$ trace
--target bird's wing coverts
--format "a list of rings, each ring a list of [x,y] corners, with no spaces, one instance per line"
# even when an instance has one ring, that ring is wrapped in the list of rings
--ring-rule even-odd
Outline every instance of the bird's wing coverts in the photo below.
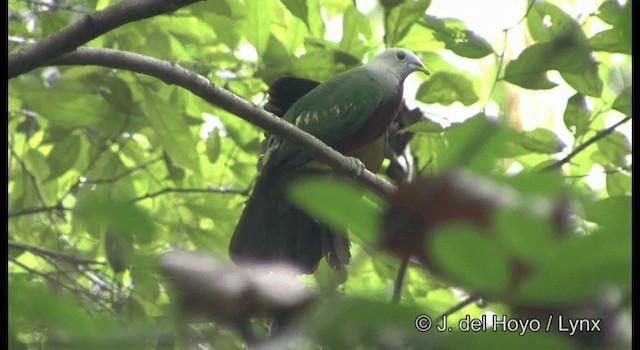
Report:
[[[339,75],[320,85],[298,100],[285,114],[284,119],[292,123],[302,130],[315,136],[330,146],[361,129],[367,122],[381,102],[386,94],[380,89],[380,85],[366,69],[357,69]],[[311,156],[287,140],[283,140],[279,147],[269,157],[269,162],[280,170],[292,169],[311,159]]]

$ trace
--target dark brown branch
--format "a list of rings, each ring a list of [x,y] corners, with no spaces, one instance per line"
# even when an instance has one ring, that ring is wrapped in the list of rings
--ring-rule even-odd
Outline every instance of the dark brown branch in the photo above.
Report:
[[[13,248],[26,250],[36,255],[43,256],[64,260],[73,264],[78,265],[96,265],[94,264],[104,265],[104,262],[81,258],[63,253],[39,247],[33,246],[18,242],[14,241],[8,241],[8,246]]]
[[[542,171],[548,171],[560,168],[563,165],[567,163],[574,157],[585,149],[592,144],[612,133],[618,127],[628,121],[633,117],[627,116],[618,122],[608,128],[604,129],[600,131],[594,136],[583,143],[576,147],[573,151],[563,158],[543,168]]]
[[[99,36],[127,23],[174,11],[182,7],[195,3],[200,0],[124,0],[100,11],[85,15],[79,20],[60,31],[16,53],[8,55],[8,79],[15,77],[32,70],[65,53],[73,50]]]
[[[396,189],[392,185],[366,170],[362,172],[362,167],[325,144],[313,136],[302,131],[291,124],[263,110],[257,108],[245,100],[230,92],[213,85],[210,81],[194,72],[181,67],[177,64],[137,54],[108,49],[82,48],[74,52],[66,54],[46,64],[49,65],[94,65],[137,72],[155,77],[169,84],[180,86],[209,102],[245,120],[266,130],[271,133],[284,138],[305,149],[315,158],[327,164],[339,172],[352,177],[381,195],[385,196],[391,193]]]
[[[438,318],[436,319],[441,320],[442,320],[444,316],[448,316],[456,312],[461,310],[467,306],[473,303],[481,300],[481,297],[478,295],[471,295],[457,304],[453,306],[447,310]]]
[[[239,190],[230,188],[226,188],[222,187],[223,188],[164,188],[155,192],[148,193],[142,196],[137,197],[129,200],[133,202],[155,197],[163,194],[170,193],[207,193],[230,194],[234,194],[248,196],[248,190]]]
[[[12,212],[8,214],[8,217],[16,217],[25,215],[29,215],[46,212],[59,211],[69,211],[72,209],[70,208],[59,205],[54,205],[56,206],[49,206],[33,208],[27,208]]]

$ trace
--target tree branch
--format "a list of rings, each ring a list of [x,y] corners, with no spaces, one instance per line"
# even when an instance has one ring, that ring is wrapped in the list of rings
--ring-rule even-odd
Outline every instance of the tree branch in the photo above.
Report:
[[[627,116],[618,122],[608,128],[604,129],[600,131],[594,136],[583,143],[576,147],[573,151],[563,158],[543,168],[542,171],[548,171],[560,168],[563,165],[567,163],[574,157],[589,146],[594,143],[612,133],[618,127],[628,121],[633,117]]]
[[[230,188],[220,187],[215,188],[211,187],[209,188],[164,188],[155,192],[148,193],[144,195],[132,199],[129,201],[134,202],[158,196],[167,193],[207,193],[230,194],[234,194],[248,196],[248,190],[239,190]]]
[[[180,8],[201,0],[124,0],[103,10],[88,14],[60,31],[16,53],[8,54],[8,79],[15,77],[30,71],[67,52],[71,51],[105,33],[127,23],[174,11]]]
[[[395,191],[394,186],[367,170],[363,171],[359,165],[327,145],[312,135],[306,133],[280,118],[256,107],[233,93],[213,85],[210,81],[194,72],[173,63],[137,54],[108,49],[86,48],[81,48],[74,52],[66,54],[46,63],[48,65],[93,65],[127,70],[155,77],[170,85],[176,85],[184,88],[207,101],[245,120],[266,130],[270,133],[282,137],[303,148],[313,157],[325,163],[337,171],[351,177],[384,197]]]
[[[78,265],[92,265],[94,264],[105,265],[105,263],[99,261],[81,258],[59,252],[46,249],[41,247],[33,246],[18,242],[14,241],[8,241],[8,246],[13,248],[25,250],[30,252],[36,255],[50,257],[56,259],[61,259],[73,264]]]

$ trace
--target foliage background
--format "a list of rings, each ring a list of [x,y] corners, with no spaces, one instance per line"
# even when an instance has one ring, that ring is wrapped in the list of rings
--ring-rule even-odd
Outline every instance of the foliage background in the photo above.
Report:
[[[448,347],[517,344],[531,347],[630,344],[631,141],[616,128],[631,119],[630,2],[522,2],[520,17],[514,17],[503,38],[485,39],[459,19],[430,16],[431,1],[220,0],[198,2],[169,13],[119,26],[84,45],[133,52],[180,64],[259,107],[264,102],[267,85],[280,76],[291,75],[322,81],[369,58],[383,47],[402,46],[419,54],[432,72],[431,77],[411,77],[407,103],[419,107],[424,119],[409,129],[414,135],[403,158],[411,177],[439,174],[460,160],[470,144],[482,150],[472,153],[464,165],[476,174],[513,187],[521,194],[555,200],[568,197],[572,203],[571,237],[559,241],[550,237],[549,223],[539,219],[495,220],[493,229],[511,238],[472,242],[479,228],[463,234],[445,226],[437,259],[445,271],[436,276],[413,266],[408,271],[400,306],[388,304],[399,261],[367,245],[372,232],[354,232],[353,261],[345,272],[335,274],[323,264],[317,273],[301,280],[321,292],[319,306],[306,313],[304,322],[280,342],[306,346],[320,344],[330,347],[421,347],[428,343]],[[202,251],[227,262],[227,244],[255,176],[263,130],[181,88],[131,71],[81,65],[42,67],[8,80],[8,129],[9,348],[21,349],[67,347],[170,348],[198,342],[214,348],[241,348],[243,336],[216,323],[199,323],[190,329],[199,335],[182,336],[165,282],[155,269],[157,256],[173,247]],[[418,314],[440,315],[460,302],[462,291],[477,291],[490,296],[487,302],[469,305],[449,315],[454,320],[487,312],[524,317],[520,305],[568,314],[603,318],[609,334],[591,339],[533,332],[522,338],[503,333],[453,334],[417,333],[412,323]],[[9,55],[57,32],[91,12],[107,8],[113,1],[9,1]],[[514,294],[500,279],[510,279],[486,266],[506,266],[506,257],[522,258],[540,273]],[[537,99],[536,94],[561,90],[572,93],[547,115],[548,125],[530,129],[531,121],[522,117]],[[478,114],[498,119],[500,132],[478,137],[485,124],[471,117]],[[318,183],[316,203],[332,203],[340,193]],[[386,207],[375,205],[366,218],[378,222]],[[535,242],[512,233],[548,238]],[[253,323],[256,333],[265,333],[262,321]],[[554,167],[553,175],[539,173],[543,167]],[[340,39],[333,28],[341,23]],[[512,217],[508,210],[495,216]],[[603,178],[604,187],[591,180]]]

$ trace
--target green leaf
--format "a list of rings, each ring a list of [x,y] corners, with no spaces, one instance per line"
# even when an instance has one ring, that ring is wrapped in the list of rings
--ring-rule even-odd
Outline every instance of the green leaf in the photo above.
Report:
[[[616,172],[607,174],[606,179],[606,188],[608,193],[610,197],[621,196],[631,195],[632,187],[631,176],[627,174],[621,173]]]
[[[618,95],[612,106],[612,109],[616,110],[622,113],[627,116],[632,116],[632,87],[628,86]]]
[[[518,297],[519,301],[532,305],[548,306],[562,306],[579,305],[595,296],[605,288],[615,286],[622,288],[622,293],[626,293],[631,287],[631,260],[630,231],[623,235],[611,235],[610,229],[606,232],[599,232],[585,237],[575,236],[564,239],[555,248],[553,253],[554,257],[534,272],[532,276],[523,282]]]
[[[550,89],[558,85],[548,80],[546,72],[549,68],[548,59],[552,58],[550,45],[546,44],[535,44],[526,48],[516,59],[509,62],[505,69],[503,79],[509,82],[527,89]]]
[[[326,29],[325,28],[325,24],[322,18],[320,0],[308,0],[308,12],[309,32],[313,38],[317,38],[324,39]]]
[[[617,24],[620,20],[620,19],[623,14],[623,8],[617,0],[607,0],[602,3],[598,9],[597,14],[598,18],[599,18],[606,23],[613,25]]]
[[[221,138],[218,129],[214,129],[210,134],[206,142],[206,153],[207,157],[212,164],[216,162],[220,156],[221,150]]]
[[[547,218],[536,216],[531,213],[516,212],[504,210],[506,211],[499,211],[494,217],[494,230],[503,246],[511,252],[512,256],[516,257],[520,260],[531,263],[546,262],[550,257],[550,252],[549,247],[555,243],[552,239],[552,235],[553,231],[552,224]]]
[[[152,94],[145,89],[144,94],[145,98],[143,103],[147,112],[145,115],[162,145],[171,158],[174,163],[200,174],[200,167],[198,153],[196,149],[197,139],[186,123],[185,116],[180,107],[184,102],[180,101],[180,93],[178,89],[171,88],[171,93],[167,101],[157,94]]]
[[[589,129],[590,122],[589,120],[591,112],[586,103],[586,98],[578,93],[568,98],[563,117],[564,123],[567,129],[571,131],[575,138],[584,135]]]
[[[289,188],[289,194],[292,201],[314,217],[335,229],[343,232],[349,229],[365,242],[375,243],[377,239],[381,212],[381,207],[364,196],[365,191],[352,183],[332,178],[316,178],[296,181]]]
[[[584,210],[586,214],[586,219],[608,228],[608,230],[616,234],[627,234],[631,233],[632,209],[630,196],[616,196],[602,199],[592,203],[584,204]]]
[[[598,74],[598,69],[599,65],[595,62],[592,62],[591,67],[580,73],[573,73],[562,71],[560,73],[563,79],[579,93],[594,97],[600,97],[603,90],[603,83]]]
[[[291,12],[291,14],[303,21],[307,27],[311,30],[308,17],[308,11],[307,0],[280,0],[285,7]]]
[[[569,15],[563,11],[557,6],[545,1],[537,1],[532,7],[527,16],[527,26],[532,37],[537,42],[549,42],[561,37],[571,36],[576,31],[581,31],[579,24]]]
[[[626,166],[627,162],[626,157],[631,154],[631,146],[627,138],[622,132],[615,131],[601,139],[596,143],[598,147],[599,152],[602,156],[610,165],[617,166]]]
[[[589,38],[589,44],[592,50],[596,51],[600,51],[616,53],[622,53],[626,54],[631,55],[631,47],[625,42],[624,33],[616,28],[612,28],[600,32]]]
[[[385,20],[385,35],[384,39],[387,46],[393,47],[404,38],[413,24],[424,15],[432,0],[405,0],[402,4],[387,10]]]
[[[134,249],[133,244],[133,234],[129,231],[121,232],[107,229],[104,240],[104,246],[108,263],[109,265],[116,274],[124,271],[130,266],[133,256]]]
[[[49,176],[44,180],[46,181],[54,179],[71,169],[78,159],[81,148],[81,143],[80,136],[74,133],[66,138],[54,144],[52,149],[46,159],[48,165],[50,170]]]
[[[268,44],[271,31],[271,25],[273,13],[273,4],[271,1],[255,0],[245,0],[246,10],[247,11],[244,26],[244,37],[253,45],[257,52],[258,57],[262,57],[262,55],[266,49]]]
[[[343,33],[339,48],[343,51],[350,54],[355,57],[361,57],[369,50],[360,39],[361,34],[366,39],[371,38],[371,28],[368,19],[356,9],[354,5],[348,7],[344,14],[343,21]]]
[[[445,130],[440,124],[430,120],[426,119],[408,126],[398,131],[399,132],[425,133],[440,133]]]
[[[140,242],[147,242],[152,238],[155,233],[155,226],[148,213],[135,204],[129,201],[119,200],[113,200],[107,190],[85,190],[78,195],[76,204],[73,210],[73,215],[74,225],[87,229],[88,232],[95,235],[106,232],[107,228],[116,232],[126,232],[132,234]]]
[[[448,18],[443,19],[432,16],[426,15],[423,20],[418,23],[433,31],[435,39],[444,43],[446,48],[463,57],[472,58],[481,58],[493,53],[495,53],[490,43],[486,40],[472,31],[467,29],[465,24],[461,21],[456,19]]]
[[[549,154],[554,154],[562,151],[566,146],[554,132],[548,129],[542,128],[537,128],[531,131],[525,131],[521,132],[517,140],[517,143],[524,148],[533,152]]]
[[[420,86],[416,95],[416,99],[425,103],[439,103],[443,105],[450,105],[455,102],[460,102],[466,106],[476,103],[479,99],[474,88],[473,82],[464,75],[450,72],[441,71],[434,74]]]
[[[464,288],[484,295],[501,296],[507,291],[510,279],[509,261],[504,252],[489,238],[471,227],[460,225],[439,226],[428,236],[427,249],[427,254],[433,257],[437,266],[442,269],[445,275],[461,284]]]

